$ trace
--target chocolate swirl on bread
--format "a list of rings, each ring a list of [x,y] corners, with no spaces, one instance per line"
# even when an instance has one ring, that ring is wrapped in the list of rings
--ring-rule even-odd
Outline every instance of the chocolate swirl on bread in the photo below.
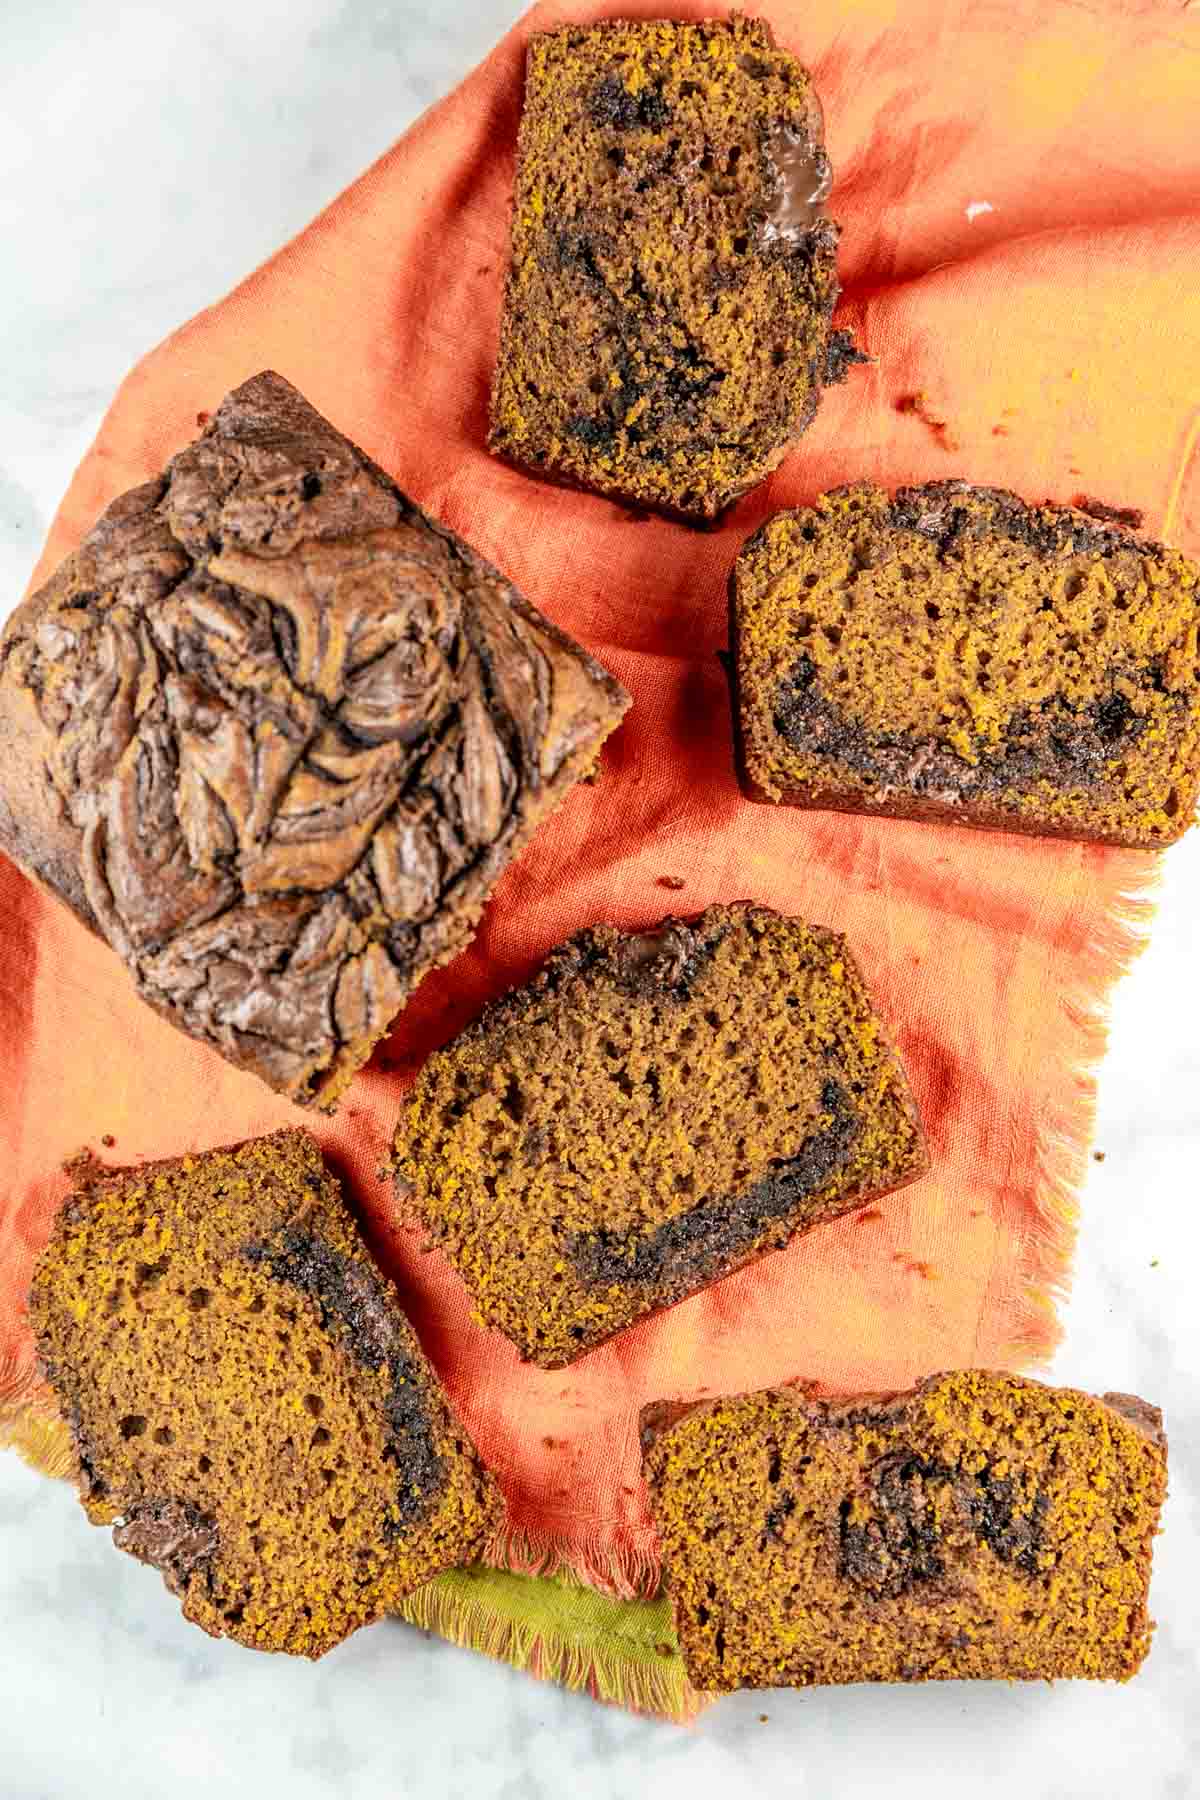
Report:
[[[503,867],[593,758],[628,703],[622,689],[460,539],[431,521],[277,375],[261,374],[228,397],[199,440],[174,458],[163,476],[119,498],[48,584],[15,614],[0,649],[0,844],[63,897],[124,958],[144,998],[174,1022],[300,1103],[331,1107],[425,972],[460,950]]]

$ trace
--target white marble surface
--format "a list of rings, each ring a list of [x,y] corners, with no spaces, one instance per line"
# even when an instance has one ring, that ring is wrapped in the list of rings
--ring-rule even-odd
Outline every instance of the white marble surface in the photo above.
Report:
[[[187,1628],[157,1579],[84,1525],[72,1495],[0,1455],[0,1798],[9,1800],[288,1795],[288,1800],[646,1795],[683,1780],[697,1796],[922,1797],[937,1791],[1050,1800],[1126,1795],[1167,1800],[1200,1793],[1200,1342],[1196,1296],[1200,1099],[1200,983],[1200,832],[1169,856],[1152,946],[1118,993],[1097,1138],[1107,1160],[1092,1166],[1066,1338],[1054,1372],[1065,1381],[1138,1391],[1162,1404],[1172,1433],[1172,1492],[1154,1575],[1158,1638],[1144,1674],[1128,1688],[948,1686],[731,1697],[689,1731],[635,1719],[390,1623],[359,1635],[316,1667],[256,1656]],[[20,595],[52,511],[116,384],[140,353],[277,247],[473,63],[517,13],[512,0],[229,0],[0,0],[0,614]]]

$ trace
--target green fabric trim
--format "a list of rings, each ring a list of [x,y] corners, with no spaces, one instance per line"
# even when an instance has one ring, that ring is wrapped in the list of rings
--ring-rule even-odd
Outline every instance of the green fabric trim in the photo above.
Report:
[[[407,1598],[398,1610],[400,1617],[464,1647],[472,1648],[572,1690],[590,1692],[595,1698],[684,1723],[695,1716],[709,1700],[688,1682],[666,1598],[618,1600],[562,1576],[528,1576],[478,1565],[442,1574]]]

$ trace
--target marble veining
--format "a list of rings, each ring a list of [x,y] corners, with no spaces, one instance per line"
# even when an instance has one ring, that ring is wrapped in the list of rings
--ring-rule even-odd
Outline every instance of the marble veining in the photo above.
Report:
[[[697,1800],[778,1795],[913,1800],[952,1790],[979,1800],[1096,1800],[1120,1794],[1163,1800],[1200,1794],[1200,1345],[1194,1287],[1200,1231],[1194,1200],[1200,1145],[1200,1036],[1180,1001],[1200,991],[1200,831],[1168,855],[1153,945],[1116,995],[1113,1047],[1101,1080],[1101,1109],[1074,1285],[1056,1379],[1141,1393],[1162,1404],[1172,1438],[1171,1490],[1152,1594],[1160,1631],[1144,1673],[1127,1688],[960,1685],[732,1696],[687,1731],[605,1708],[393,1623],[360,1634],[316,1666],[257,1655],[188,1628],[158,1579],[86,1526],[70,1492],[0,1455],[0,1793],[4,1800],[199,1799],[216,1793],[296,1800],[544,1800],[655,1797],[684,1781]],[[0,617],[19,598],[55,507],[117,384],[137,356],[290,236],[480,57],[517,14],[516,0],[480,0],[453,10],[437,0],[172,0],[151,10],[130,0],[4,0],[5,103],[0,109],[0,237],[7,249],[0,291]]]

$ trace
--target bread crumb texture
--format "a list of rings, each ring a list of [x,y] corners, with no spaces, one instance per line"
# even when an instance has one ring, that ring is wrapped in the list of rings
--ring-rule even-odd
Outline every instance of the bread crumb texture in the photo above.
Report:
[[[825,494],[809,509],[777,514],[749,541],[738,561],[734,578],[740,720],[747,776],[763,798],[946,818],[1132,845],[1162,845],[1179,836],[1193,818],[1200,779],[1200,570],[1181,554],[1067,507],[1028,507],[1014,495],[951,481],[889,494],[866,484]]]
[[[766,474],[812,418],[824,381],[841,377],[846,350],[829,360],[837,230],[821,205],[830,182],[819,104],[807,73],[759,21],[736,16],[730,21],[610,23],[538,34],[530,42],[518,154],[511,259],[491,413],[490,448],[541,474],[698,519],[710,518]]]
[[[231,1148],[124,1171],[85,1163],[34,1276],[30,1308],[42,1363],[73,1434],[83,1506],[93,1524],[112,1524],[117,1545],[157,1567],[194,1624],[252,1647],[317,1657],[439,1571],[479,1555],[500,1519],[500,1496],[450,1412],[392,1288],[374,1267],[315,1141],[298,1129]]]
[[[694,920],[668,919],[652,932],[626,933],[601,925],[560,945],[531,984],[505,998],[426,1064],[404,1105],[395,1140],[401,1202],[454,1261],[474,1298],[480,1321],[508,1335],[526,1358],[554,1368],[651,1310],[672,1303],[789,1239],[923,1173],[925,1156],[919,1121],[903,1074],[841,936],[749,904],[711,908]]]
[[[930,1377],[909,1394],[822,1401],[790,1388],[721,1400],[672,1417],[668,1407],[647,1409],[645,1468],[687,1674],[700,1689],[968,1678],[1129,1678],[1142,1664],[1153,1627],[1146,1613],[1152,1546],[1166,1487],[1166,1450],[1157,1409],[1125,1395],[1093,1396],[978,1369]]]

